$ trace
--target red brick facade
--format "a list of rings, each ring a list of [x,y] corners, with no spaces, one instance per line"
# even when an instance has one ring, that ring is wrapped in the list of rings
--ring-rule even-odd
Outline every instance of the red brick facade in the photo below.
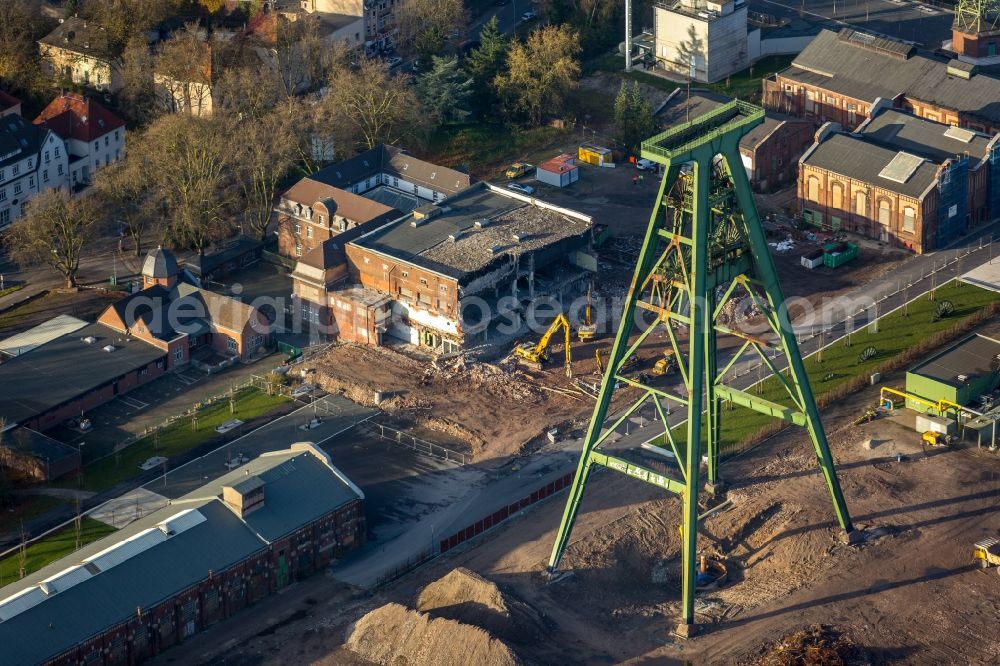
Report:
[[[146,660],[214,623],[230,616],[284,587],[325,567],[330,561],[365,543],[366,531],[362,500],[355,500],[223,571],[208,571],[202,581],[154,607],[137,609],[134,617],[93,637],[85,643],[47,663],[56,666],[75,666],[82,663],[92,666],[126,666]]]

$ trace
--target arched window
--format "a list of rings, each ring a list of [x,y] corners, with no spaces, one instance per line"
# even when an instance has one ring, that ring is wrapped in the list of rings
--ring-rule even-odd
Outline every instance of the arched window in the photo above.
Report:
[[[838,182],[834,182],[832,186],[832,207],[836,209],[843,209],[844,205],[843,200],[843,185]]]
[[[854,211],[856,215],[867,216],[867,193],[864,191],[858,191],[855,195],[855,209]]]
[[[903,219],[902,230],[908,232],[913,232],[915,228],[915,209],[911,207],[904,207],[903,212]]]
[[[819,179],[813,176],[809,176],[807,183],[807,199],[814,202],[819,202]]]
[[[883,199],[879,201],[878,212],[878,222],[884,226],[889,226],[891,218],[891,206],[888,200]]]

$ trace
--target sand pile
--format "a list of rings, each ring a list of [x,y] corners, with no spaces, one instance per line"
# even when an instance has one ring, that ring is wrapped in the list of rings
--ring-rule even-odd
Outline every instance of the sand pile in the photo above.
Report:
[[[418,610],[434,616],[484,628],[492,634],[512,643],[528,643],[540,637],[546,628],[546,621],[534,608],[501,591],[496,584],[465,568],[457,568],[439,580],[426,586],[419,596],[416,606]]]
[[[443,618],[434,618],[395,603],[391,603],[367,613],[349,629],[346,646],[361,657],[377,664],[396,666],[422,665],[433,666],[449,666],[461,664],[476,664],[480,666],[514,666],[522,663],[514,653],[504,642],[492,637],[483,629]]]

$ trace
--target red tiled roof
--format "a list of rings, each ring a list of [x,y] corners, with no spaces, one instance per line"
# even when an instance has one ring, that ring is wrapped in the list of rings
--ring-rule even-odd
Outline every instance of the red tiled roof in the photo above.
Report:
[[[1,90],[0,91],[0,113],[21,104],[21,100]]]
[[[64,139],[72,138],[83,141],[91,141],[125,125],[125,121],[89,97],[75,93],[65,92],[51,102],[34,121],[35,124],[43,125]]]

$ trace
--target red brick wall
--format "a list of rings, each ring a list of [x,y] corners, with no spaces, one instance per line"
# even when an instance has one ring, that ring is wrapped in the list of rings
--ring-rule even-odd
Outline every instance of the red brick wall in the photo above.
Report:
[[[387,294],[394,299],[415,303],[428,310],[451,316],[458,316],[458,282],[453,278],[448,278],[409,263],[395,261],[366,249],[353,245],[349,245],[345,248],[348,259],[348,272],[353,281]]]
[[[221,572],[206,572],[206,578],[152,608],[143,609],[124,622],[114,626],[49,662],[53,664],[75,666],[97,649],[101,658],[91,663],[106,666],[138,663],[183,640],[182,607],[187,602],[198,602],[194,628],[196,632],[217,621],[229,617],[249,605],[277,591],[277,552],[284,548],[289,570],[289,583],[313,573],[328,564],[332,557],[338,557],[365,544],[365,520],[362,500],[354,500],[247,559]],[[119,635],[124,638],[124,660],[114,659],[118,654],[110,649]],[[218,604],[214,607],[206,602],[214,591],[218,596]]]

